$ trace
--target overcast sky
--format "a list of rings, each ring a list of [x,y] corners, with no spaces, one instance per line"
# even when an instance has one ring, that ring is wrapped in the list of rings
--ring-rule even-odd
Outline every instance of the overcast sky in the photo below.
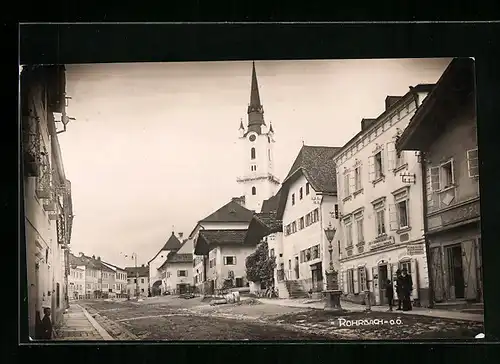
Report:
[[[68,131],[59,135],[67,178],[71,180],[75,219],[71,244],[73,253],[84,252],[120,265],[133,265],[132,261],[123,259],[120,253],[138,253],[138,264],[147,263],[163,245],[173,229],[188,235],[198,221],[242,192],[235,179],[241,169],[241,154],[237,145],[240,118],[247,122],[246,109],[250,98],[251,62],[204,62],[200,63],[153,63],[74,65],[67,66],[67,93],[71,98],[67,114],[77,119],[68,125]],[[436,82],[452,59],[413,59],[409,60],[285,61],[255,61],[265,121],[272,121],[275,132],[275,169],[279,179],[283,180],[304,141],[308,145],[342,146],[359,131],[361,118],[377,117],[383,110],[386,95],[404,95],[412,84]]]

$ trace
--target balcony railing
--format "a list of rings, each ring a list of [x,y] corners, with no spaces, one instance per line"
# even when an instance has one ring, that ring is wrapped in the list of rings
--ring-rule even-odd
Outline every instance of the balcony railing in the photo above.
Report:
[[[23,116],[22,141],[22,146],[25,170],[27,176],[32,177],[38,177],[40,172],[39,168],[41,161],[41,145],[42,140],[38,118]]]

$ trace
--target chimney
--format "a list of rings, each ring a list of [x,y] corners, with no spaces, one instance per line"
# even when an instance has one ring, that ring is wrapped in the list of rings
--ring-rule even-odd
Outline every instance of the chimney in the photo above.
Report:
[[[144,263],[143,265],[142,263],[142,267],[145,267]]]
[[[363,118],[361,121],[361,131],[363,131],[370,127],[374,122],[377,119]]]
[[[100,256],[98,256],[97,259],[99,262],[101,260]]]
[[[83,252],[79,252],[79,256],[82,257],[84,256],[84,253]]]
[[[92,259],[95,259],[95,255],[92,255]]]
[[[393,105],[403,97],[400,96],[387,96],[385,100],[385,109],[386,111]]]
[[[183,232],[179,232],[178,235],[181,240],[183,237]]]

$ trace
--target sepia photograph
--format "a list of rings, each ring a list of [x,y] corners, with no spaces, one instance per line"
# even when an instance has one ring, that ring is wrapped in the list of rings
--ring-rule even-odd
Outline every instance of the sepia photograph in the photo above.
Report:
[[[484,336],[484,303],[480,216],[479,160],[477,137],[475,60],[471,58],[300,60],[267,60],[187,62],[91,63],[58,65],[21,65],[19,71],[22,187],[25,217],[21,223],[26,253],[20,259],[27,278],[27,322],[31,342],[112,341],[314,341],[331,342],[359,340],[466,340]]]

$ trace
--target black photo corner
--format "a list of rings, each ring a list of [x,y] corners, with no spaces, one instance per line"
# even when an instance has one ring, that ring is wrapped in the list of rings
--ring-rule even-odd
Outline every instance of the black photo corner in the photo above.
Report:
[[[497,264],[500,254],[500,245],[496,244],[497,216],[500,216],[497,168],[500,156],[495,139],[500,111],[500,66],[499,55],[500,23],[456,23],[436,23],[306,24],[89,24],[24,24],[8,29],[13,35],[20,34],[10,41],[13,51],[19,46],[19,53],[10,52],[8,67],[4,67],[9,82],[4,84],[14,99],[6,103],[13,114],[8,117],[9,132],[5,134],[8,170],[5,176],[15,175],[4,190],[5,227],[18,243],[15,253],[16,267],[16,282],[9,278],[7,291],[18,291],[17,299],[6,299],[8,303],[15,301],[15,308],[6,312],[7,318],[16,317],[15,350],[9,349],[6,355],[20,362],[36,356],[40,358],[58,356],[57,360],[84,362],[94,360],[148,362],[161,358],[177,363],[211,359],[235,362],[266,359],[274,361],[302,360],[321,362],[343,359],[347,361],[370,360],[376,356],[382,360],[392,357],[418,358],[422,361],[450,362],[455,359],[463,362],[480,358],[492,363],[498,356],[498,342],[500,338],[500,299]],[[480,186],[480,226],[483,286],[482,297],[484,304],[484,339],[419,341],[417,345],[409,341],[295,341],[291,342],[275,341],[252,342],[238,341],[204,342],[116,341],[85,343],[57,341],[43,342],[29,342],[30,329],[28,324],[29,290],[26,268],[25,217],[22,177],[28,167],[22,159],[19,99],[19,66],[62,65],[96,63],[283,60],[320,59],[354,59],[359,58],[450,58],[473,59],[475,77]],[[57,109],[61,91],[56,91],[48,102]],[[67,221],[72,221],[72,211],[65,211]],[[92,141],[88,140],[88,148],[92,148]],[[61,294],[55,290],[46,294]],[[145,296],[153,294],[146,289]]]

